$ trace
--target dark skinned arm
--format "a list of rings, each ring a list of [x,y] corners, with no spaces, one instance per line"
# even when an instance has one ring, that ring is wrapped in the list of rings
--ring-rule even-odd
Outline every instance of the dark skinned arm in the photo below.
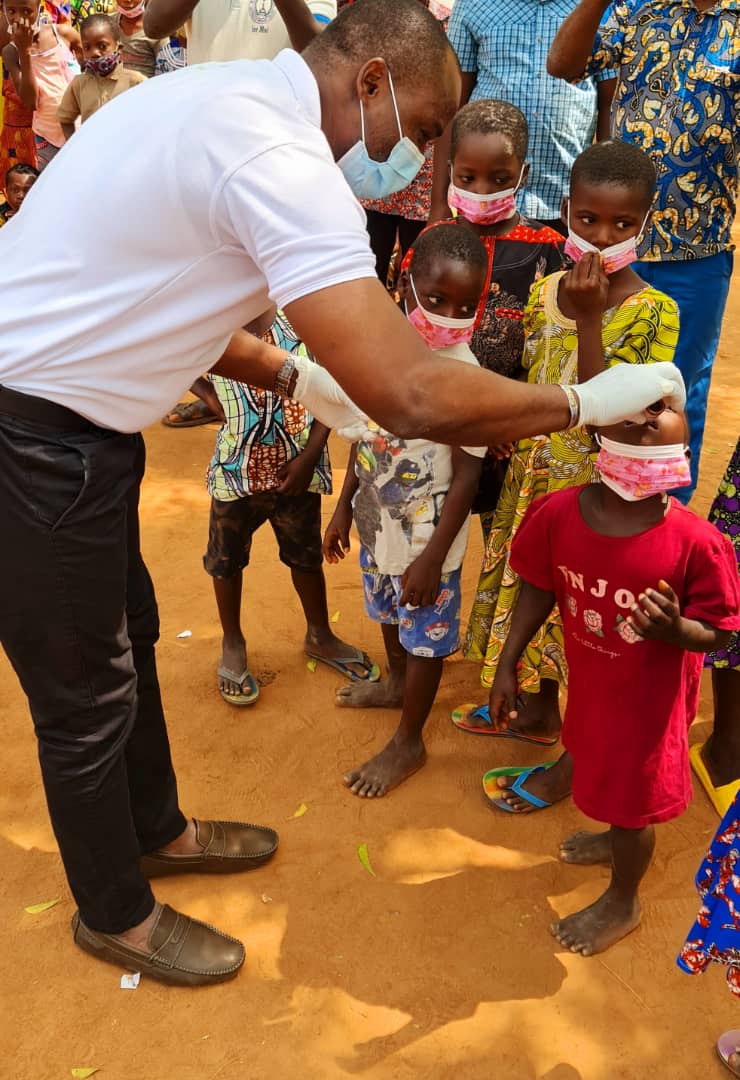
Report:
[[[564,311],[576,321],[578,337],[578,382],[584,382],[605,369],[605,362],[602,335],[602,320],[608,296],[609,282],[602,268],[599,254],[588,253],[560,280],[559,295]]]
[[[281,467],[279,474],[281,482],[277,490],[282,494],[290,496],[296,496],[304,494],[309,488],[312,481],[316,466],[325,447],[331,429],[314,419],[305,448],[298,455]]]
[[[435,141],[434,146],[433,174],[432,178],[430,222],[444,220],[450,217],[450,211],[447,200],[447,196],[450,180],[451,123],[440,138]],[[461,107],[468,103],[477,80],[477,72],[462,72],[462,80]]]
[[[570,415],[564,392],[556,386],[528,385],[434,354],[389,297],[377,278],[368,277],[323,288],[286,305],[286,314],[302,340],[360,409],[385,429],[403,438],[424,438],[452,445],[485,446],[512,441],[532,432],[562,430],[568,425]]]
[[[583,77],[589,59],[593,51],[599,26],[610,4],[610,0],[583,0],[561,25],[552,43],[547,61],[547,70],[550,75],[568,81],[577,81]]]
[[[524,650],[538,629],[545,623],[555,604],[555,593],[540,589],[523,580],[520,593],[513,612],[510,631],[500,657],[489,701],[489,712],[492,723],[498,728],[504,728],[508,721],[518,718],[517,703],[518,694],[517,665]]]
[[[285,24],[293,48],[299,52],[306,48],[315,37],[323,31],[323,25],[317,22],[304,0],[275,0],[275,5]]]
[[[649,588],[641,593],[627,620],[644,640],[658,640],[692,652],[707,653],[726,647],[732,632],[717,629],[704,621],[686,618],[681,615],[678,600],[675,593],[666,581],[660,580],[657,589]]]
[[[605,141],[611,137],[611,109],[616,86],[616,79],[612,78],[597,83],[597,112],[596,141]]]
[[[458,448],[452,448],[453,475],[448,492],[445,497],[440,518],[425,549],[408,568],[402,578],[402,591],[399,601],[400,605],[412,604],[423,607],[433,605],[438,595],[443,565],[452,544],[469,515],[478,486],[482,465],[482,458],[476,457]]]
[[[182,27],[190,18],[199,0],[149,0],[143,16],[143,29],[146,36],[155,40],[169,37]]]
[[[16,44],[9,44],[3,52],[3,59],[10,72],[14,86],[23,105],[30,110],[35,110],[37,106],[38,86],[31,66],[30,55],[30,50],[32,39],[32,34],[19,31],[15,34]],[[19,20],[24,23],[28,20]]]
[[[351,448],[342,489],[333,515],[326,530],[322,548],[324,556],[328,563],[335,564],[344,558],[350,549],[350,530],[353,518],[352,501],[360,483],[356,475],[355,466],[357,451],[357,444],[353,444]]]

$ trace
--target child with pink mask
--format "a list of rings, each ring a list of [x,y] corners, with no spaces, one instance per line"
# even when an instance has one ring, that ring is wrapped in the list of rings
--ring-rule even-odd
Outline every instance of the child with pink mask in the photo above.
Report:
[[[517,107],[502,100],[480,99],[463,106],[456,115],[451,128],[448,205],[456,214],[457,223],[476,232],[487,250],[489,267],[485,289],[477,313],[471,348],[481,366],[510,378],[523,378],[522,358],[524,343],[523,315],[533,284],[563,267],[563,236],[550,227],[522,215],[515,203],[529,176],[527,119]],[[512,445],[491,447],[484,461],[481,480],[473,509],[480,517],[485,544],[488,540]]]
[[[571,227],[566,249],[572,260],[571,268],[547,276],[534,284],[524,315],[524,367],[531,383],[570,384],[584,381],[616,363],[648,363],[673,358],[678,335],[678,309],[674,301],[643,282],[630,265],[636,256],[636,245],[655,191],[656,172],[648,156],[632,143],[604,142],[592,145],[577,158],[572,171],[569,199],[564,200],[563,215]],[[483,662],[481,684],[491,687],[509,630],[521,582],[509,559],[512,544],[528,506],[547,493],[592,482],[596,479],[592,440],[582,427],[520,440],[512,454],[491,528],[464,649],[465,657]],[[560,728],[559,689],[567,680],[561,616],[555,608],[522,652],[520,663],[520,705],[517,718],[503,727],[493,725],[487,706],[463,705],[453,712],[453,723],[462,730],[479,735],[514,738],[538,745],[552,746],[558,742]],[[548,804],[565,795],[549,771],[532,779],[532,795]],[[512,809],[525,812],[533,808],[524,794],[513,797]]]
[[[511,548],[511,565],[523,582],[489,699],[492,723],[503,728],[518,716],[519,657],[535,630],[547,620],[555,602],[562,613],[565,648],[570,674],[562,741],[567,750],[552,768],[537,767],[571,790],[577,807],[590,818],[609,826],[604,832],[578,832],[560,844],[560,859],[569,864],[610,866],[612,878],[604,894],[591,905],[554,923],[550,930],[564,948],[587,956],[604,950],[633,930],[640,922],[638,888],[653,856],[656,824],[675,819],[686,809],[692,796],[687,735],[698,706],[703,654],[723,648],[740,624],[740,582],[734,550],[728,538],[667,493],[690,482],[686,415],[665,409],[641,419],[597,430],[599,483],[550,494],[537,501],[526,514]],[[484,777],[484,788],[496,807],[511,810],[502,793]]]
[[[146,5],[144,0],[116,0],[116,13],[113,17],[119,28],[120,40],[121,60],[124,68],[135,71],[148,78],[155,75],[157,54],[168,44],[169,39],[149,39],[143,31],[143,17]]]
[[[459,648],[461,568],[466,546],[470,511],[477,487],[485,448],[452,448],[421,439],[407,440],[379,433],[378,438],[354,445],[340,499],[324,538],[324,555],[331,564],[344,557],[350,546],[349,534],[353,519],[360,537],[360,560],[367,615],[381,625],[388,661],[388,678],[382,682],[347,685],[336,692],[338,706],[402,708],[398,729],[383,750],[343,778],[353,794],[370,799],[383,796],[424,765],[426,753],[421,732],[433,705],[442,672],[443,660]],[[410,320],[430,347],[463,363],[477,364],[468,344],[487,271],[487,253],[475,233],[444,222],[425,230],[406,254],[398,288]]]

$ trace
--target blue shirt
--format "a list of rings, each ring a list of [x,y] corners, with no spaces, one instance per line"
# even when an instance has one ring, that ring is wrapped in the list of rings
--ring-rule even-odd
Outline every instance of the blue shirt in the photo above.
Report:
[[[546,71],[546,61],[551,43],[562,22],[576,8],[577,0],[456,0],[450,21],[448,34],[464,72],[475,72],[478,78],[470,100],[493,98],[507,101],[517,106],[527,118],[530,132],[529,155],[532,169],[519,207],[526,216],[542,221],[560,218],[562,198],[568,193],[570,172],[575,157],[593,140],[597,110],[596,82],[613,77],[613,73],[603,71],[575,86],[550,77]]]
[[[699,13],[691,0],[630,0],[614,4],[600,31],[587,70],[590,74],[616,66],[618,78],[614,101],[613,126],[616,138],[637,144],[650,155],[659,177],[652,215],[639,256],[649,261],[696,259],[732,249],[731,235],[738,180],[737,150],[740,115],[740,0],[720,0],[710,9]]]

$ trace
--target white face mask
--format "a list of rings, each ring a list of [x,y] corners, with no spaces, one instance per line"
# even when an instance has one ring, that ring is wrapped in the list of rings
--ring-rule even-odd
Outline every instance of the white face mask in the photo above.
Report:
[[[573,231],[570,222],[570,201],[568,207],[568,236],[565,246],[565,253],[575,262],[579,262],[584,255],[590,253],[597,253],[602,260],[604,270],[607,275],[614,273],[635,261],[637,257],[637,248],[640,242],[651,211],[647,212],[639,230],[636,235],[616,244],[600,249]]]

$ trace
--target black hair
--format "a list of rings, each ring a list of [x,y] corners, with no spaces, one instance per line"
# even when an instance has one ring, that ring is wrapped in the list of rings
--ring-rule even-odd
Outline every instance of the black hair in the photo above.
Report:
[[[450,158],[454,159],[459,144],[463,137],[472,133],[487,135],[495,133],[501,135],[509,142],[512,154],[523,162],[526,158],[528,146],[528,123],[524,114],[515,105],[496,99],[481,99],[470,103],[460,109],[454,118],[451,135]]]
[[[103,13],[95,13],[86,17],[81,23],[79,28],[80,38],[88,31],[92,31],[99,26],[104,28],[110,35],[115,42],[120,42],[120,28],[117,22],[107,15]]]
[[[594,143],[581,153],[574,162],[571,175],[571,188],[578,183],[620,186],[641,191],[646,209],[650,207],[654,196],[657,176],[655,167],[649,156],[642,149],[631,143],[615,140]]]
[[[485,274],[488,269],[488,255],[483,244],[475,232],[464,225],[460,225],[453,222],[447,222],[427,227],[414,242],[411,259],[408,268],[409,272],[420,275],[428,272],[434,259],[439,257],[463,263],[474,269],[479,269]]]
[[[39,170],[27,163],[19,163],[8,168],[5,178],[5,182],[6,186],[12,174],[19,175],[26,175],[38,178],[39,174]]]
[[[417,0],[357,0],[344,7],[308,47],[312,58],[328,66],[335,64],[337,59],[362,63],[379,56],[384,57],[396,85],[412,83],[418,78],[436,82],[446,60],[455,55],[440,22]]]

